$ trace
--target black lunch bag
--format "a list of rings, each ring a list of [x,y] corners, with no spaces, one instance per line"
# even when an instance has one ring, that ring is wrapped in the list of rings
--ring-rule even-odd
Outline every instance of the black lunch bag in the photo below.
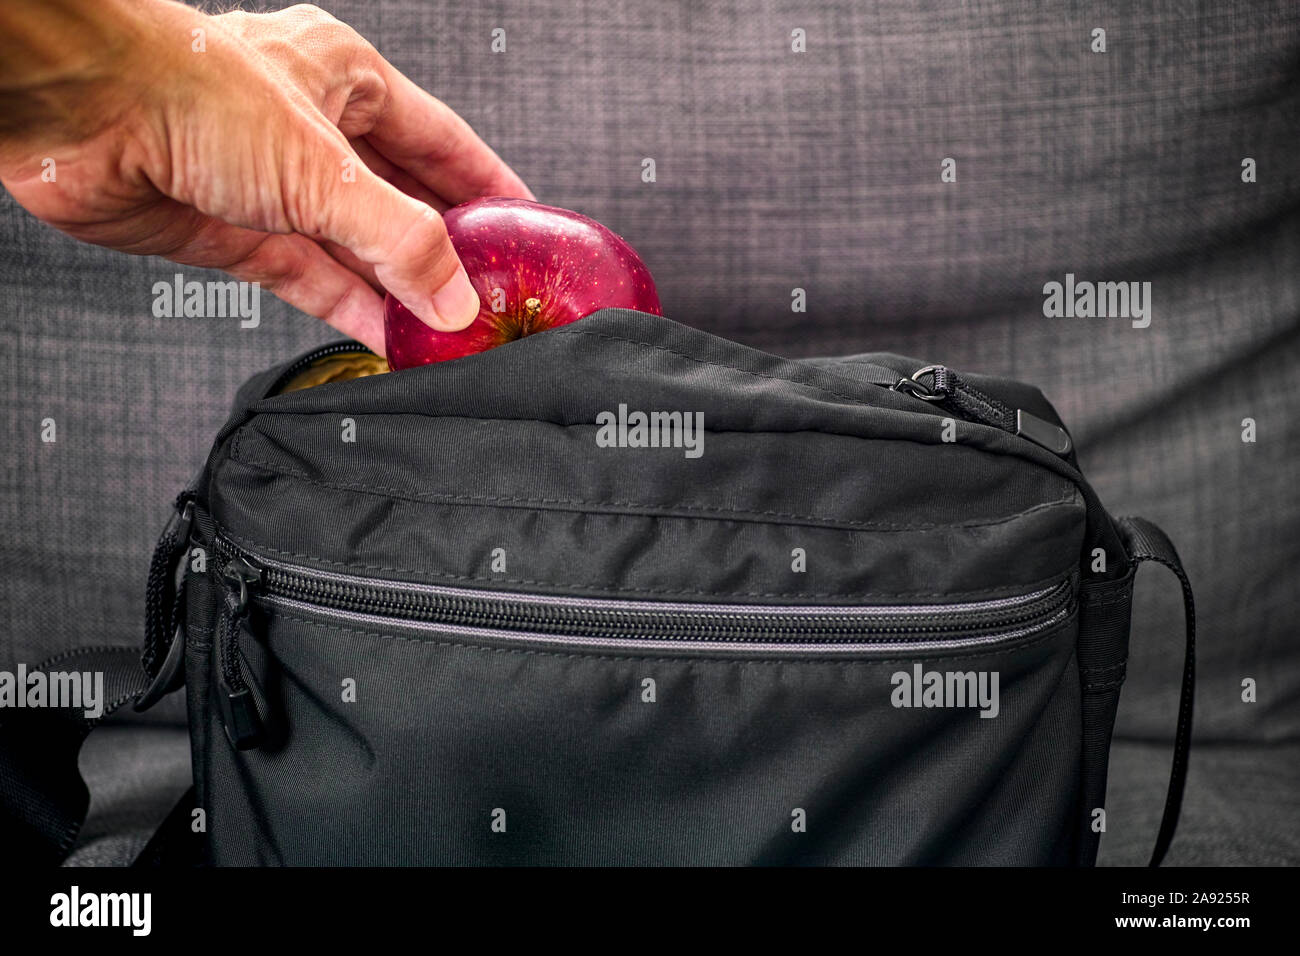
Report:
[[[1077,469],[1068,433],[1037,388],[883,354],[803,361],[775,357],[641,312],[607,309],[581,322],[461,360],[281,394],[288,377],[343,343],[258,375],[245,385],[198,479],[180,497],[149,576],[149,628],[142,662],[120,669],[117,698],[144,707],[185,683],[204,858],[214,864],[1093,864],[1103,827],[1108,751],[1126,660],[1133,579],[1138,562],[1155,559],[1177,571],[1187,603],[1187,648],[1172,780],[1153,862],[1168,848],[1181,800],[1192,713],[1193,618],[1190,588],[1167,537],[1142,519],[1111,519]],[[67,848],[83,807],[75,801],[33,840]]]

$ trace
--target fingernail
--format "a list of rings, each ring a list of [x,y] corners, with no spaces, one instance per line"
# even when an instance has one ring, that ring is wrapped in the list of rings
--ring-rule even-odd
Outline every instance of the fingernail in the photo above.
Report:
[[[465,328],[473,322],[480,309],[479,297],[463,267],[457,270],[452,279],[434,293],[431,298],[432,309],[436,315],[433,321],[427,324],[444,331],[452,331]]]

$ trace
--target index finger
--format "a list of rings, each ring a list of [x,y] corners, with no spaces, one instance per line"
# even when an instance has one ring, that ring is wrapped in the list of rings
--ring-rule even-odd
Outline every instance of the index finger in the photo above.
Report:
[[[535,196],[518,175],[475,133],[468,123],[444,103],[426,92],[376,53],[380,73],[389,94],[366,138],[375,149],[451,204],[483,196],[504,196],[534,200]]]

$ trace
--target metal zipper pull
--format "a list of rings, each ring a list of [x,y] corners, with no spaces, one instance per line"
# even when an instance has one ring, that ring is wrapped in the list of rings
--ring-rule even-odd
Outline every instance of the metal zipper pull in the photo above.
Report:
[[[223,578],[238,590],[234,611],[241,615],[247,613],[252,591],[260,587],[262,583],[262,569],[256,566],[242,556],[236,556],[223,568]]]
[[[233,588],[226,598],[227,614],[220,652],[220,690],[218,704],[223,726],[230,741],[239,750],[257,749],[264,741],[264,728],[253,693],[243,675],[240,659],[240,637],[249,630],[248,617],[251,595],[262,583],[262,570],[241,557],[236,557],[223,568],[222,577]]]
[[[1030,441],[1061,457],[1067,457],[1072,452],[1072,442],[1066,430],[1022,409],[1013,409],[996,399],[970,386],[946,366],[932,365],[921,368],[908,377],[899,379],[892,388],[953,412],[966,420],[996,427]],[[932,375],[932,385],[926,385],[920,378]]]
[[[1072,449],[1072,443],[1069,435],[1064,429],[1021,409],[1016,409],[1016,424],[1015,433],[1059,456],[1064,457],[1068,456]]]

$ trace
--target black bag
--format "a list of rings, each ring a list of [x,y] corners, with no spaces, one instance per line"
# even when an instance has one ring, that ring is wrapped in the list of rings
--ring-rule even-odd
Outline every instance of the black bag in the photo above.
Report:
[[[1187,653],[1170,793],[1153,861],[1161,859],[1176,826],[1192,720],[1193,618],[1190,588],[1167,538],[1146,521],[1111,519],[1078,471],[1066,429],[1036,388],[885,355],[800,361],[775,357],[642,313],[608,309],[578,323],[459,361],[279,394],[289,377],[341,343],[248,381],[197,482],[181,496],[152,568],[144,673],[120,695],[142,707],[186,683],[197,803],[206,812],[206,859],[224,864],[1093,864],[1102,826],[1109,744],[1125,665],[1134,570],[1145,559],[1176,570],[1187,601]],[[78,821],[76,800],[33,836],[33,846],[68,844]],[[41,758],[18,770],[41,777]]]

